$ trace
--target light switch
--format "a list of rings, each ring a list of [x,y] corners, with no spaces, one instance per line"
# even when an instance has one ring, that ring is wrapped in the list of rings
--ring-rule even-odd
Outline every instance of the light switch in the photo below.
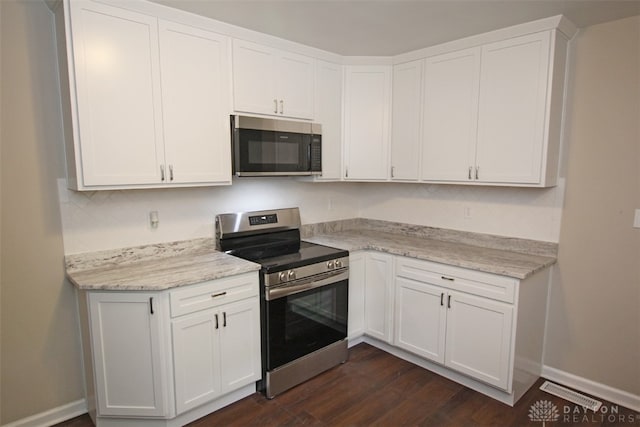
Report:
[[[635,215],[633,227],[636,228],[640,228],[640,209],[636,209],[635,211]]]

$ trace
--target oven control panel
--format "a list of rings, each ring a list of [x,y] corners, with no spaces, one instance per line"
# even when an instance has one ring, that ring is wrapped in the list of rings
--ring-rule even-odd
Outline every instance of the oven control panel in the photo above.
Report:
[[[337,259],[315,263],[279,272],[271,273],[265,276],[265,286],[269,287],[274,286],[283,285],[289,282],[298,282],[306,280],[315,280],[318,275],[348,271],[349,263],[349,257],[343,257]]]
[[[249,221],[249,223],[251,226],[271,224],[277,224],[278,222],[277,214],[273,213],[273,214],[262,215],[250,216],[248,217]]]

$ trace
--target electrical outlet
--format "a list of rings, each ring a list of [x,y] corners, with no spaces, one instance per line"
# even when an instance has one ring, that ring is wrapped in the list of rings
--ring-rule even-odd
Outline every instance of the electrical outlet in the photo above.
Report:
[[[149,217],[150,225],[151,229],[157,229],[159,225],[159,221],[158,212],[156,211],[152,211],[149,213]]]
[[[472,208],[468,206],[465,206],[464,209],[464,219],[468,220],[472,218]]]
[[[635,212],[635,214],[633,226],[635,228],[640,228],[640,209],[636,209]]]

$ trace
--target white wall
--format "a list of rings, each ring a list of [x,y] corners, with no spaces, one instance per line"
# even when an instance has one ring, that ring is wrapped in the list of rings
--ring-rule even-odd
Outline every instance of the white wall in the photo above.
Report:
[[[635,208],[640,208],[640,15],[583,29],[575,39],[570,63],[572,78],[569,90],[567,124],[568,158],[566,195],[559,244],[558,264],[554,271],[551,289],[545,356],[546,365],[635,395],[640,402],[640,231],[632,227]]]
[[[495,187],[484,187],[453,185],[435,185],[395,183],[391,184],[371,184],[362,195],[360,206],[360,216],[369,218],[387,220],[459,230],[554,242],[558,241],[564,190],[564,180],[560,178],[558,186],[551,189]]]
[[[553,189],[523,189],[387,183],[309,183],[290,178],[237,178],[231,186],[219,187],[152,190],[77,192],[65,189],[63,178],[59,182],[65,253],[68,254],[203,237],[214,237],[213,220],[217,213],[299,206],[303,224],[358,217],[363,217],[547,241],[557,241],[563,192],[561,186]],[[160,226],[152,230],[149,223],[149,211],[158,211]],[[471,218],[464,218],[465,207],[471,208]]]
[[[0,289],[2,296],[0,308],[2,328],[0,378],[2,412],[0,425],[68,404],[84,397],[74,286],[65,281],[62,229],[56,183],[64,168],[61,127],[60,98],[58,88],[52,14],[43,2],[1,0],[1,11],[1,113],[0,128],[2,141],[1,154],[1,262]]]
[[[64,179],[59,180],[59,186],[65,250],[68,254],[146,244],[214,236],[214,216],[221,213],[300,206],[302,223],[312,223],[358,217],[358,196],[362,184],[348,183],[312,183],[289,178],[236,178],[231,186],[196,188],[116,191],[76,192],[64,188]],[[149,211],[157,211],[160,221],[158,229],[151,229],[149,222]]]

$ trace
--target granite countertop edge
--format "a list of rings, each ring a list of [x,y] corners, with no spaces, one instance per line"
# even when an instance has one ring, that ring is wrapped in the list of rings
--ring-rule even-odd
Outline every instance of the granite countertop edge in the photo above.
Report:
[[[65,257],[67,278],[80,290],[158,291],[196,284],[259,270],[261,265],[217,251],[213,238],[198,238],[189,240],[155,244],[70,255]],[[337,227],[316,227],[315,223],[306,228],[303,240],[351,251],[372,250],[520,279],[524,279],[556,263],[553,243],[530,241],[534,244],[532,252],[514,250],[510,247],[505,248],[486,246],[471,233],[472,240],[455,241],[437,238],[443,233],[437,229],[428,229],[429,236],[422,229],[415,234],[400,232],[398,226],[389,232],[371,226],[372,221],[345,220]],[[528,246],[530,242],[511,239],[518,244]],[[542,250],[535,246],[542,243]],[[433,235],[434,230],[441,234]]]
[[[404,236],[394,235],[396,241],[388,244],[384,233],[377,237],[373,237],[369,231],[353,229],[353,230],[308,236],[303,239],[313,243],[322,244],[352,251],[371,250],[463,268],[510,277],[522,280],[556,263],[557,259],[553,256],[546,256],[484,247],[426,238],[415,238]]]

